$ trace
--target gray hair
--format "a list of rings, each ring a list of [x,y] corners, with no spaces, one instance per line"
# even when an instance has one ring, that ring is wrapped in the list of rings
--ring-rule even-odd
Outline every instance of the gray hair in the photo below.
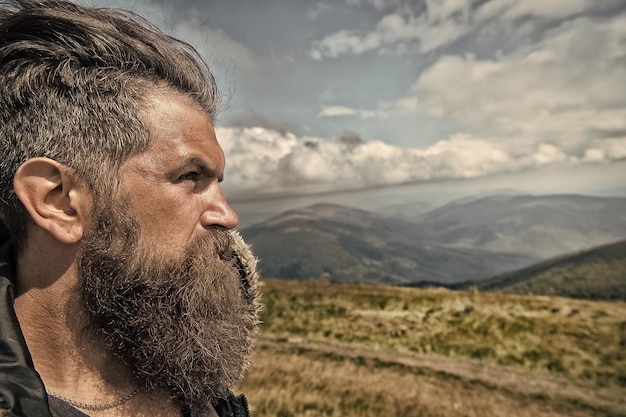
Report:
[[[32,157],[48,157],[70,168],[86,181],[94,194],[95,201],[112,186],[120,166],[130,157],[147,149],[150,139],[147,127],[140,117],[146,105],[146,97],[156,90],[166,90],[188,96],[214,120],[218,104],[218,94],[215,79],[204,62],[192,47],[163,33],[138,15],[121,9],[87,7],[64,0],[0,0],[0,213],[19,248],[25,241],[30,218],[13,190],[13,180],[18,167]]]

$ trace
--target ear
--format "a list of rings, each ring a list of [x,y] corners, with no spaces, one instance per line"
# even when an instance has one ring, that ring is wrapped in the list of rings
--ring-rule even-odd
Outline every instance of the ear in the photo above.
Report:
[[[47,231],[58,241],[67,244],[77,243],[81,239],[88,220],[91,208],[91,194],[83,182],[70,168],[51,159],[39,157],[27,160],[18,169],[14,178],[14,190],[36,225]]]

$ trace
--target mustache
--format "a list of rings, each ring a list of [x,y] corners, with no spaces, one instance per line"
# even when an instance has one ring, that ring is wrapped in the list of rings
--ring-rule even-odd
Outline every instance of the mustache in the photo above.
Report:
[[[134,253],[136,257],[144,258],[153,255],[149,253],[137,253],[141,232],[140,225],[134,220],[133,216],[119,213],[117,209],[110,208],[111,215],[98,217],[92,229],[91,234],[95,231],[96,239],[91,239],[91,251],[112,252],[107,249],[113,249],[116,253],[129,255],[118,260],[122,263],[127,263],[130,259],[130,255]],[[188,258],[198,253],[215,253],[220,260],[229,262],[236,256],[233,247],[233,237],[229,230],[220,226],[213,226],[206,229],[204,233],[195,237],[190,243],[184,252],[183,256]],[[120,230],[124,233],[111,233]]]
[[[215,226],[207,230],[208,235],[199,237],[198,239],[203,240],[205,245],[212,246],[212,250],[216,253],[220,260],[229,261],[235,256],[233,248],[233,239],[230,231],[224,228]]]

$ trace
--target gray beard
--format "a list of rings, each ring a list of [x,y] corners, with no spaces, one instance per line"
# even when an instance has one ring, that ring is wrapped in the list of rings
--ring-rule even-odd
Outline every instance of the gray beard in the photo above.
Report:
[[[78,294],[84,315],[83,340],[122,361],[145,389],[168,392],[183,410],[200,410],[226,395],[228,388],[241,379],[250,361],[257,334],[260,288],[255,267],[256,261],[238,234],[221,229],[207,230],[207,235],[193,242],[182,257],[169,259],[155,256],[149,249],[138,247],[139,227],[118,210],[121,204],[100,211],[93,228],[84,241],[79,262]]]

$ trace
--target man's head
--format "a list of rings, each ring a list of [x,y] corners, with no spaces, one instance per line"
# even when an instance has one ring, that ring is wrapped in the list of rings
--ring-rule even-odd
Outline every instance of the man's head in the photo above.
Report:
[[[191,47],[162,33],[134,14],[118,9],[95,9],[60,0],[16,0],[1,2],[0,22],[0,213],[20,250],[25,241],[30,219],[13,189],[14,177],[19,167],[30,158],[47,157],[69,168],[87,183],[96,199],[108,196],[117,179],[117,170],[131,156],[148,149],[151,137],[142,117],[149,97],[158,90],[176,92],[187,97],[213,119],[217,108],[217,88],[209,70]]]
[[[212,75],[191,47],[167,36],[129,12],[113,9],[94,9],[59,0],[0,0],[0,111],[0,212],[21,254],[40,238],[69,253],[76,268],[76,294],[67,308],[77,316],[72,328],[82,348],[98,348],[127,365],[137,382],[150,389],[165,390],[184,408],[202,407],[240,378],[248,363],[258,323],[259,287],[254,258],[239,236],[230,230],[238,223],[220,188],[225,162],[213,126],[217,105],[217,89]],[[58,266],[67,269],[66,258]]]

